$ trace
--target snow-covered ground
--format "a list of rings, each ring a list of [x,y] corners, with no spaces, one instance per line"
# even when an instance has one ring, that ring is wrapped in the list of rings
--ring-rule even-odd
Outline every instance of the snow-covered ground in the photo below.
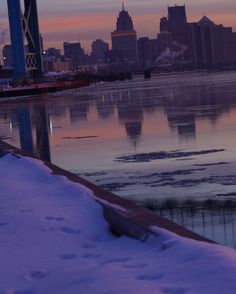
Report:
[[[219,294],[236,293],[236,254],[234,250],[220,246],[189,240],[158,228],[152,228],[160,237],[151,237],[144,243],[125,237],[114,237],[109,230],[109,226],[103,217],[102,208],[93,199],[92,192],[83,186],[71,182],[63,177],[52,175],[50,170],[39,161],[29,158],[16,156],[13,154],[0,157],[0,252],[0,293],[10,294],[55,293],[77,294],[104,293],[127,294],[134,293],[154,293],[173,294],[194,293]]]

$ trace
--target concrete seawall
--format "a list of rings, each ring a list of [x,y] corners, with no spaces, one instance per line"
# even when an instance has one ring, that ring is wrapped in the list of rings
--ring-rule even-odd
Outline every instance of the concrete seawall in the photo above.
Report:
[[[81,184],[93,191],[96,201],[102,205],[104,213],[104,216],[109,223],[111,227],[112,232],[118,235],[125,235],[143,241],[147,239],[151,235],[156,235],[151,229],[152,226],[166,229],[178,235],[196,240],[214,243],[214,242],[199,235],[154,213],[129,201],[128,201],[102,189],[80,177],[77,176],[52,164],[44,161],[44,164],[52,170],[53,174],[60,176],[64,176],[73,182]],[[21,155],[36,158],[10,145],[0,141],[0,157],[8,153],[12,153],[16,155]]]

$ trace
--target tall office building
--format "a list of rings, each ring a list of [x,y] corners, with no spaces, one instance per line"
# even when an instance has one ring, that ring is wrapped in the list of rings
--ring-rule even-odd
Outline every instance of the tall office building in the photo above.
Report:
[[[172,35],[172,37],[173,41],[177,42],[185,46],[190,47],[189,30],[189,26],[187,22],[187,19],[186,10],[185,6],[178,6],[176,5],[172,7],[168,7],[168,13],[169,31]]]
[[[128,12],[129,11],[126,11],[123,3],[122,7],[122,11],[120,11],[116,24],[116,29],[115,31],[111,33],[112,43],[112,48],[114,55],[117,55],[117,61],[135,63],[138,61],[138,53],[137,38],[137,34],[134,28],[132,19]]]
[[[92,44],[92,56],[94,59],[96,63],[104,63],[105,61],[105,54],[109,49],[109,44],[100,39],[96,39]]]
[[[233,32],[233,51],[236,52],[236,32]],[[233,58],[234,60],[234,64],[236,64],[236,53],[235,53]]]
[[[166,31],[162,31],[157,35],[158,49],[158,55],[159,55],[163,52],[164,52],[169,48],[171,48],[172,44],[172,34],[170,32]]]
[[[169,32],[170,28],[169,30],[169,22],[167,17],[162,17],[160,20],[160,30],[161,34],[163,32]]]
[[[187,17],[185,5],[183,6],[178,6],[176,5],[171,7],[170,5],[168,8],[168,19],[170,26],[185,24],[187,23]]]
[[[187,17],[185,5],[181,6],[174,5],[176,6],[168,6],[168,17],[162,17],[160,21],[160,35],[158,36],[160,44],[161,50],[165,50],[166,47],[169,47],[168,43],[172,42],[171,43],[181,49],[182,53],[181,55],[184,60],[192,61],[192,51],[191,36],[191,32],[189,24],[187,21]]]
[[[84,51],[82,48],[80,43],[78,42],[72,43],[66,42],[65,41],[63,45],[64,47],[64,54],[65,58],[71,59],[70,60],[70,70],[73,71],[77,71],[80,63],[80,57],[84,55]]]
[[[215,68],[227,65],[233,64],[235,59],[234,46],[233,47],[234,37],[231,27],[225,27],[222,25],[217,25],[207,17],[203,16],[198,23],[191,23],[191,27],[193,50],[193,58],[195,67]]]
[[[150,69],[154,64],[159,52],[159,47],[158,40],[156,39],[150,39],[147,37],[143,37],[138,39],[138,47],[139,61],[139,65],[140,65],[142,70]]]
[[[138,51],[140,64],[145,68],[147,68],[151,66],[152,62],[152,47],[151,40],[147,37],[143,37],[138,39]]]
[[[61,50],[53,47],[51,48],[46,49],[44,54],[47,56],[59,58],[61,57]]]

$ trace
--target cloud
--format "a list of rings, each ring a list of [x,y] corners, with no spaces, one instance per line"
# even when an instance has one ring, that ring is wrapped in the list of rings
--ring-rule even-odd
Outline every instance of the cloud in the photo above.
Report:
[[[110,40],[110,34],[114,29],[117,16],[121,8],[121,0],[54,0],[38,0],[38,7],[40,23],[40,29],[45,39],[46,46],[51,43],[60,45],[62,41],[82,40],[86,40],[86,44],[97,38],[102,38],[106,40]],[[233,26],[236,31],[235,6],[235,0],[226,0],[223,4],[221,0],[193,0],[177,1],[177,3],[173,1],[139,0],[126,0],[125,5],[132,17],[134,21],[135,28],[139,36],[144,36],[155,37],[159,30],[159,20],[162,15],[167,13],[167,5],[177,4],[182,5],[185,1],[189,22],[199,21],[204,12],[216,23],[221,23],[227,26]],[[6,1],[4,1],[5,4],[1,6],[0,14],[2,22],[7,23],[6,12]]]

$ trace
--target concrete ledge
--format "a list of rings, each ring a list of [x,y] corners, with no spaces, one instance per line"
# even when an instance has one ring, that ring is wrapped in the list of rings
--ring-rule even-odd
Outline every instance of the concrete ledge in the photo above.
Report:
[[[70,181],[81,184],[92,190],[98,202],[102,205],[104,212],[104,216],[109,223],[113,232],[118,235],[125,235],[139,240],[144,241],[151,235],[155,235],[155,233],[151,231],[150,227],[154,226],[168,230],[181,236],[200,241],[203,241],[211,243],[216,243],[191,231],[186,229],[185,228],[146,209],[102,189],[82,178],[60,168],[48,162],[44,161],[45,165],[51,169],[53,174],[67,177]],[[0,157],[8,153],[16,154],[34,158],[38,158],[30,155],[10,145],[0,141]]]

